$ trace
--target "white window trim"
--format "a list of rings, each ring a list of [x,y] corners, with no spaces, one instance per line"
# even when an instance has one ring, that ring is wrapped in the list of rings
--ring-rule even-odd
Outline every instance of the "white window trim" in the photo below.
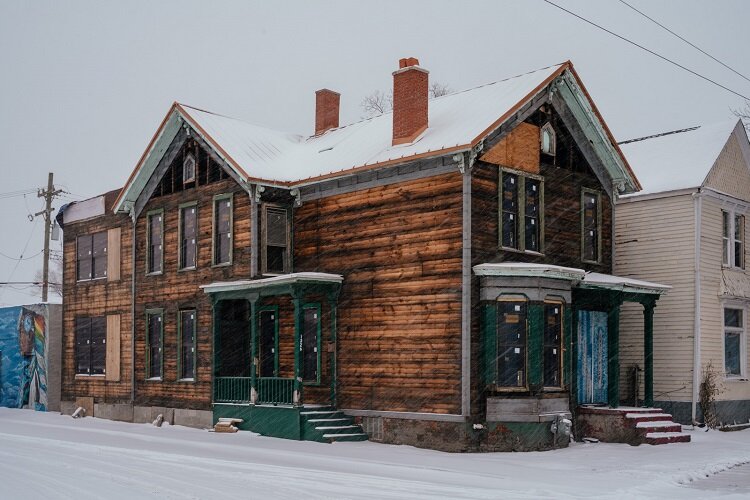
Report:
[[[722,360],[722,370],[724,371],[726,380],[747,380],[747,330],[748,322],[747,317],[748,309],[743,303],[733,302],[724,302],[721,307],[722,337],[722,348],[721,352]],[[740,351],[739,355],[740,361],[740,375],[731,375],[726,373],[726,333],[740,333]],[[742,319],[741,327],[727,327],[724,323],[724,310],[731,309],[740,310],[742,315]]]
[[[740,211],[731,209],[722,209],[722,246],[725,240],[728,242],[726,251],[722,248],[722,268],[744,270],[748,267],[744,254],[742,257],[741,266],[735,266],[735,244],[737,241],[735,238],[735,226],[737,217],[740,216],[745,219],[745,225],[747,225],[747,217],[744,211]],[[723,233],[724,214],[727,214],[729,219],[728,238]],[[744,239],[740,240],[742,244],[742,252],[746,255],[747,241],[747,231],[743,231]]]
[[[193,182],[195,182],[196,178],[197,162],[193,153],[188,153],[183,161],[182,169],[183,177],[183,184]],[[192,176],[187,175],[187,166],[190,161],[192,161]]]
[[[556,156],[556,133],[551,123],[547,121],[540,129],[540,149],[542,153],[551,156]],[[550,137],[550,150],[545,152],[544,147],[544,133],[549,131]]]

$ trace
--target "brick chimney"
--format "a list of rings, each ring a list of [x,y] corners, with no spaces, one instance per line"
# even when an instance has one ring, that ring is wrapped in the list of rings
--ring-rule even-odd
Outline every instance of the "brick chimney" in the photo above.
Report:
[[[392,145],[410,143],[428,127],[428,71],[418,66],[419,62],[415,57],[399,59],[399,69],[393,73],[394,82],[393,93],[393,136]]]
[[[321,89],[316,92],[315,134],[316,136],[322,134],[328,130],[339,126],[340,94],[336,92],[326,89]]]

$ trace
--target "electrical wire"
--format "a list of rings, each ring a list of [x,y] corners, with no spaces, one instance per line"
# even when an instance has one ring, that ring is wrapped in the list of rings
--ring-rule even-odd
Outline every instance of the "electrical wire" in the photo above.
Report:
[[[746,100],[750,101],[750,98],[719,83],[664,56],[652,50],[610,30],[571,11],[549,0],[542,0],[545,2],[601,30],[649,53],[685,71],[706,81],[731,93]]]
[[[30,260],[38,256],[43,253],[43,250],[40,250],[39,252],[33,255],[28,257],[24,257],[22,256],[18,258],[11,257],[1,252],[0,251],[0,256],[4,257],[10,260],[17,261],[21,261]]]
[[[0,199],[4,199],[21,196],[34,193],[38,190],[35,189],[23,189],[25,190],[20,190],[1,193],[0,194]]]
[[[737,75],[750,82],[750,78],[744,75],[699,47],[678,34],[658,21],[638,9],[624,0],[618,0],[623,4],[668,32],[708,57],[731,71]]]

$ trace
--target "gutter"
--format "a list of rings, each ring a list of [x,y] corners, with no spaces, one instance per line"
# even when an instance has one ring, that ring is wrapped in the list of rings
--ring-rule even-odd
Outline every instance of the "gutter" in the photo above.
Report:
[[[472,218],[471,188],[472,178],[471,171],[478,152],[484,144],[480,143],[479,147],[454,155],[454,159],[462,176],[462,274],[461,297],[461,415],[467,419],[471,413],[471,326],[472,242],[471,228]]]
[[[135,335],[136,313],[135,299],[136,287],[136,219],[134,207],[131,212],[132,224],[131,247],[131,258],[132,262],[131,273],[131,395],[130,400],[131,406],[134,406],[135,396],[135,384],[136,380],[135,373]]]
[[[702,201],[703,194],[700,189],[693,194],[694,204],[695,229],[694,274],[695,287],[694,292],[695,299],[694,324],[693,369],[691,416],[693,424],[696,424],[697,406],[699,399],[699,390],[701,366],[701,316],[700,312],[701,306],[701,270],[700,266],[701,258],[701,235]]]

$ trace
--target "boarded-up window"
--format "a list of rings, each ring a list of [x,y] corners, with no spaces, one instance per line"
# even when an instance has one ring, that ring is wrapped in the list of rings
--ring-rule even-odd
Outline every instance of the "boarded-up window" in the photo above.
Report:
[[[290,271],[288,245],[288,218],[287,209],[280,207],[265,206],[265,216],[264,221],[265,229],[264,233],[265,237],[264,247],[265,255],[263,273],[269,273],[282,274]]]
[[[745,332],[743,318],[743,309],[724,308],[724,358],[726,376],[739,377],[744,375],[744,358],[742,354],[743,349]]]
[[[106,380],[111,381],[120,381],[120,314],[106,315]]]
[[[525,250],[536,251],[540,251],[540,182],[532,179],[525,179],[525,201],[524,205],[525,209],[524,214],[525,226],[524,224],[525,244]]]
[[[543,382],[545,387],[562,387],[562,382],[561,372],[562,368],[562,334],[563,330],[562,326],[562,305],[555,303],[549,303],[544,305],[544,327],[543,350]]]
[[[600,261],[600,198],[599,194],[590,192],[584,191],[582,195],[583,204],[582,225],[582,259],[586,261],[595,262]]]
[[[510,301],[502,300],[498,301],[497,328],[497,385],[503,387],[526,387],[526,379],[527,305],[525,301]]]
[[[188,206],[180,208],[180,252],[179,261],[180,269],[192,268],[196,267],[197,230],[197,210],[196,206]]]
[[[148,273],[158,273],[162,271],[163,263],[163,215],[160,211],[159,213],[148,214]]]
[[[179,311],[180,331],[180,379],[195,379],[195,362],[196,358],[195,353],[196,347],[195,343],[196,337],[196,310],[183,310]]]
[[[518,176],[502,171],[501,223],[502,229],[502,246],[509,248],[518,248],[517,232],[518,222]]]
[[[76,346],[75,350],[76,368],[76,374],[95,375],[101,375],[105,373],[106,351],[106,319],[103,317],[77,317],[75,321],[75,330]]]
[[[232,235],[232,201],[231,197],[223,197],[214,200],[214,265],[225,264],[231,263]]]
[[[80,281],[107,277],[107,246],[108,242],[107,231],[77,237],[76,279]]]
[[[108,242],[107,245],[107,277],[109,281],[116,281],[120,280],[120,262],[121,232],[121,228],[113,228],[108,230],[107,235]]]
[[[146,367],[147,369],[146,378],[161,378],[162,374],[162,344],[163,316],[161,312],[149,312],[147,315],[147,358]]]

